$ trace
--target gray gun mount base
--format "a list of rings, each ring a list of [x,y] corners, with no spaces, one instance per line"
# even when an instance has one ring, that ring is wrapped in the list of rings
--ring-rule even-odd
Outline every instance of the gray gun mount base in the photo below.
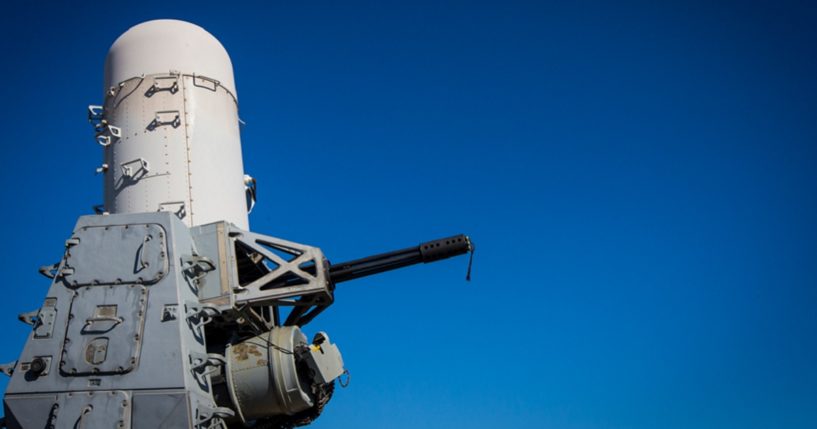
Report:
[[[189,228],[171,213],[154,213],[81,216],[59,263],[40,270],[53,280],[41,308],[20,315],[20,320],[32,325],[32,331],[18,360],[1,368],[11,377],[4,399],[5,421],[8,428],[117,428],[121,429],[287,427],[309,423],[316,417],[331,396],[335,380],[344,372],[341,354],[325,333],[318,333],[310,344],[296,323],[283,326],[278,319],[280,306],[305,306],[321,310],[333,302],[333,285],[329,278],[328,266],[320,249],[248,232],[224,222]]]

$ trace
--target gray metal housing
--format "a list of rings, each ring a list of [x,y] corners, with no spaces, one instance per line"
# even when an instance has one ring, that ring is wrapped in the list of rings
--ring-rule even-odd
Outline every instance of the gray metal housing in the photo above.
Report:
[[[181,261],[195,251],[195,245],[187,227],[176,217],[168,213],[139,214],[81,217],[66,244],[65,256],[58,266],[44,305],[38,312],[32,332],[14,368],[4,401],[8,426],[12,428],[76,427],[79,421],[86,427],[159,428],[206,426],[216,416],[233,414],[230,410],[218,408],[213,400],[210,379],[197,367],[207,354],[202,327],[184,315],[197,309],[198,298]],[[46,362],[44,370],[32,371],[32,365],[39,358]],[[139,419],[130,419],[135,412]]]
[[[343,362],[339,352],[323,333],[318,337],[322,344],[309,344],[297,326],[280,327],[275,306],[313,295],[331,297],[322,253],[316,248],[244,231],[224,221],[190,229],[171,213],[158,213],[82,216],[67,242],[62,261],[41,271],[54,279],[41,309],[19,315],[21,320],[34,326],[19,360],[5,367],[11,377],[4,403],[9,428],[39,428],[114,427],[122,428],[239,427],[277,416],[317,416],[331,393],[331,384],[342,372]],[[297,284],[266,288],[282,279],[300,279]],[[252,360],[243,352],[253,351]]]

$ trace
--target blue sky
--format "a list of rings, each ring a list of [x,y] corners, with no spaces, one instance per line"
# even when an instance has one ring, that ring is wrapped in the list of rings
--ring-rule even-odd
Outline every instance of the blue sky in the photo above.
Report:
[[[57,260],[77,218],[101,201],[101,180],[93,174],[102,154],[85,119],[85,106],[101,102],[103,59],[112,41],[132,25],[153,18],[176,18],[198,23],[220,39],[234,59],[246,171],[259,179],[259,203],[249,220],[254,231],[320,246],[333,261],[346,260],[459,232],[469,233],[477,244],[473,282],[466,283],[464,257],[340,285],[335,306],[307,327],[327,331],[340,346],[353,378],[349,389],[339,390],[315,428],[817,428],[817,113],[817,6],[811,2],[575,2],[556,4],[542,2],[317,2],[299,3],[113,2],[71,5],[24,2],[7,5],[1,18],[3,155],[0,267],[4,275],[0,361],[15,360],[29,332],[14,316],[40,306],[49,284],[35,269]]]

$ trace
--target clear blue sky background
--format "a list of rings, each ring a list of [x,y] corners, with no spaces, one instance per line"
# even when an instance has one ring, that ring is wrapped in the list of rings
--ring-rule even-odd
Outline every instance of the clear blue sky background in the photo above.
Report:
[[[15,360],[29,331],[15,315],[39,307],[49,284],[35,268],[57,260],[77,218],[101,201],[101,181],[93,172],[102,157],[85,117],[85,106],[101,102],[103,58],[112,41],[130,26],[152,18],[181,18],[203,26],[221,40],[233,58],[240,104],[246,170],[259,179],[259,204],[250,219],[254,231],[320,246],[336,262],[459,232],[471,234],[478,246],[472,283],[465,283],[465,258],[383,275],[339,287],[336,305],[307,328],[327,330],[340,345],[353,378],[350,388],[338,392],[315,428],[816,428],[817,422],[817,8],[814,3],[678,1],[529,3],[517,2],[304,2],[297,5],[226,2],[72,2],[53,6],[31,1],[5,5],[2,18],[2,193],[0,267],[3,275],[0,361]]]

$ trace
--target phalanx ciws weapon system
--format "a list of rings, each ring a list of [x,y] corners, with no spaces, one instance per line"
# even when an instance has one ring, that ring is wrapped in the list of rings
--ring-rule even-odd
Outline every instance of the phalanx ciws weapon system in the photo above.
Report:
[[[177,20],[156,20],[137,25],[120,36],[111,47],[105,61],[103,106],[89,106],[89,117],[105,156],[97,172],[104,177],[104,203],[95,214],[80,217],[59,262],[39,270],[53,280],[41,308],[18,316],[33,329],[18,360],[0,367],[10,378],[4,399],[5,425],[10,428],[284,428],[308,424],[316,418],[331,397],[336,380],[344,381],[346,371],[338,348],[323,331],[308,340],[301,328],[332,303],[337,283],[414,264],[431,262],[472,251],[470,240],[462,235],[427,242],[415,247],[337,264],[329,263],[319,248],[249,232],[248,213],[255,201],[255,180],[243,173],[236,94],[230,57],[220,43],[202,28]]]

